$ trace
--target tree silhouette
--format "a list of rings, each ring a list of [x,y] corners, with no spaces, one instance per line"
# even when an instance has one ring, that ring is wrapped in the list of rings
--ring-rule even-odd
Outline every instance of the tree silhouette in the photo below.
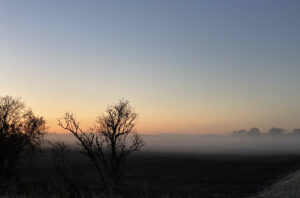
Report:
[[[108,106],[106,112],[97,118],[94,127],[88,132],[84,131],[80,128],[80,124],[72,113],[66,113],[63,118],[58,120],[61,127],[70,132],[76,137],[86,154],[93,163],[99,173],[105,189],[111,193],[115,193],[120,180],[122,176],[125,159],[131,152],[138,151],[145,145],[141,137],[135,132],[136,121],[137,115],[127,100],[122,99],[116,105]]]
[[[5,181],[12,179],[13,174],[18,161],[21,155],[28,149],[33,149],[41,143],[44,133],[46,129],[46,123],[43,117],[39,117],[35,116],[31,110],[26,108],[24,102],[19,98],[14,98],[10,96],[6,96],[4,97],[0,97],[0,188],[4,189],[3,184],[4,186]]]
[[[58,191],[58,197],[70,197],[69,194],[73,189],[71,191],[70,186],[72,185],[68,185],[71,183],[69,175],[68,166],[68,156],[71,150],[70,149],[63,141],[59,140],[55,141],[49,141],[51,154],[51,159],[54,170],[55,168],[55,173],[53,179],[53,183],[57,193]]]
[[[236,136],[243,136],[247,135],[248,131],[244,129],[240,129],[242,130],[236,130],[231,133],[231,135]]]
[[[292,134],[297,135],[299,135],[300,133],[300,129],[293,129],[293,130]]]
[[[285,130],[281,128],[276,128],[274,127],[269,130],[269,135],[273,135],[276,136],[284,134]]]
[[[248,135],[257,136],[257,135],[261,135],[263,133],[261,133],[259,128],[251,128],[248,133]]]
[[[66,171],[67,161],[67,157],[70,151],[70,150],[66,144],[62,141],[60,140],[56,140],[58,141],[51,141],[48,143],[52,146],[50,148],[52,161],[55,171],[63,180],[65,184],[66,177],[66,175],[67,169]]]

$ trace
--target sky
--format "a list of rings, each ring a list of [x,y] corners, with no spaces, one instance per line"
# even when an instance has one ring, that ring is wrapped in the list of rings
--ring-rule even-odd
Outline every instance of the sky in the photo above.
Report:
[[[81,121],[83,128],[87,128],[106,109],[107,105],[116,103],[121,98],[128,99],[139,115],[138,124],[138,131],[142,133],[191,133],[195,134],[214,133],[228,133],[236,129],[256,127],[266,130],[272,127],[280,127],[288,129],[300,128],[300,1],[294,0],[234,0],[223,1],[211,0],[129,0],[123,1],[39,0],[2,0],[0,6],[0,96],[10,95],[16,97],[22,97],[35,113],[42,116],[47,120],[50,132],[64,132],[57,125],[57,119],[67,111],[73,111]]]

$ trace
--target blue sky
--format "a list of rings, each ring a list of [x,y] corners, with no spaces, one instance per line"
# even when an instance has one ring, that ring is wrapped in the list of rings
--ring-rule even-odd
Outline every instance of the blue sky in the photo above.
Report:
[[[33,109],[48,119],[52,130],[56,131],[56,118],[67,110],[72,110],[87,123],[108,105],[123,97],[128,98],[140,114],[140,130],[148,133],[163,132],[219,133],[254,126],[268,128],[275,126],[289,128],[299,127],[300,111],[299,75],[300,71],[300,24],[300,1],[253,0],[245,1],[145,1],[138,0],[132,1],[31,1],[0,1],[0,69],[1,95],[22,96]]]

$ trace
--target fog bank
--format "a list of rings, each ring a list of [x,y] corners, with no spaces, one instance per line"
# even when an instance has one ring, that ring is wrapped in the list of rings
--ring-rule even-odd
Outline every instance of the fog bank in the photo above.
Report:
[[[225,153],[248,154],[268,154],[266,153],[275,154],[300,154],[300,135],[291,133],[287,134],[272,135],[268,134],[252,135],[238,135],[234,134],[228,135],[214,135],[210,134],[206,135],[197,135],[175,134],[141,135],[146,144],[142,151],[169,152],[181,152],[204,153]],[[52,140],[62,140],[69,144],[75,144],[76,140],[72,134],[64,134],[48,133],[45,139]]]

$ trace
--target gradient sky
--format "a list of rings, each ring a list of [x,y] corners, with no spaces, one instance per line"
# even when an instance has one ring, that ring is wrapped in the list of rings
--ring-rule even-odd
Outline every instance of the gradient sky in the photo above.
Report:
[[[7,0],[0,3],[0,95],[21,96],[36,113],[45,117],[49,124],[51,132],[63,132],[58,128],[56,119],[66,111],[74,111],[81,120],[84,128],[92,123],[98,114],[104,111],[107,105],[117,102],[122,97],[129,99],[140,116],[138,128],[141,133],[228,133],[235,129],[257,127],[265,130],[271,127],[282,127],[287,129],[300,128],[300,0],[274,0],[218,1],[212,0],[202,1],[164,0],[88,1],[74,0],[64,1],[24,0],[16,1]]]

